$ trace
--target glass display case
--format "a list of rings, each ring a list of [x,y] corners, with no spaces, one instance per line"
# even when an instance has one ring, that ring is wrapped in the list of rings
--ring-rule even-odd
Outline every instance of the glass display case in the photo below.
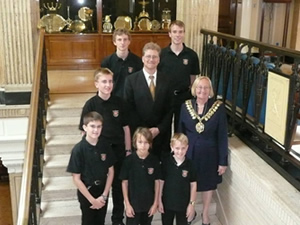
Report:
[[[40,0],[40,15],[41,17],[39,25],[40,27],[44,27],[48,33],[66,32],[77,33],[97,33],[98,31],[97,3],[97,0]]]
[[[176,0],[40,0],[40,20],[39,27],[45,27],[47,33],[53,33],[67,32],[76,33],[112,33],[115,28],[126,28],[134,32],[166,32],[171,21],[172,20],[176,19]]]
[[[111,32],[106,29],[106,22],[109,21],[114,29],[121,27],[124,27],[134,32],[144,32],[151,31],[153,32],[166,31],[170,22],[176,19],[176,0],[102,0],[102,19],[103,25],[102,30],[105,34],[105,32]]]

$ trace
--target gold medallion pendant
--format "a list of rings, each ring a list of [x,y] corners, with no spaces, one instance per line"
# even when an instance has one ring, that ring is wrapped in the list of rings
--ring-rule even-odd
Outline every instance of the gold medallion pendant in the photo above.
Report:
[[[188,111],[190,115],[193,120],[197,119],[198,121],[195,126],[195,128],[198,133],[202,133],[204,130],[205,126],[203,122],[202,121],[206,122],[215,114],[219,107],[222,103],[222,102],[218,100],[215,102],[214,103],[208,111],[204,116],[200,117],[195,110],[192,105],[192,101],[190,100],[186,100],[185,104],[186,104],[187,111]]]
[[[203,132],[205,127],[203,123],[200,121],[196,124],[196,126],[195,127],[197,132],[200,133],[202,133]]]

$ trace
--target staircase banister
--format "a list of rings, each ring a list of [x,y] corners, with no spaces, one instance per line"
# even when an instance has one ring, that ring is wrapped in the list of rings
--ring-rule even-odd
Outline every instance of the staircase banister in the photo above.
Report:
[[[31,98],[30,103],[30,109],[28,126],[26,146],[24,155],[24,159],[23,172],[21,184],[17,223],[19,225],[27,225],[29,220],[30,197],[31,193],[32,173],[33,160],[34,154],[34,150],[36,135],[37,122],[38,106],[39,92],[40,88],[41,72],[42,61],[44,44],[44,34],[45,34],[44,30],[39,30],[39,37],[36,51],[35,60],[34,76],[32,86]]]
[[[295,50],[288,48],[281,47],[265,43],[236,36],[218,32],[202,28],[200,32],[202,34],[211,36],[215,36],[222,39],[228,39],[235,42],[240,43],[246,43],[250,46],[254,46],[259,48],[260,49],[267,49],[268,51],[272,51],[273,53],[277,53],[278,55],[284,50],[285,55],[294,58],[299,58],[300,51]]]

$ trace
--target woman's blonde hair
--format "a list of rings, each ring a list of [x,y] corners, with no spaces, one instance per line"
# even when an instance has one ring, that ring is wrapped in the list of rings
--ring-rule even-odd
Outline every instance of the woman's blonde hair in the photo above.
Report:
[[[205,79],[209,82],[210,90],[209,96],[211,99],[214,95],[214,92],[212,87],[212,83],[209,77],[205,76],[200,76],[196,78],[191,88],[191,92],[192,96],[196,97],[196,87],[199,85],[200,81]]]

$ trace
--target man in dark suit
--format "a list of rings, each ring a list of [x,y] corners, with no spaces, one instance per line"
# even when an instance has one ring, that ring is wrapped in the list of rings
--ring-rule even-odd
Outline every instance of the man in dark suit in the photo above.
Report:
[[[128,102],[130,109],[130,114],[131,118],[129,123],[132,135],[137,127],[149,127],[154,139],[152,147],[152,152],[160,158],[164,157],[170,150],[170,143],[172,111],[171,103],[172,97],[169,86],[170,82],[168,76],[156,70],[160,60],[159,56],[161,49],[157,44],[151,42],[144,45],[142,60],[144,65],[142,70],[128,76],[125,81],[124,94],[124,99]]]

